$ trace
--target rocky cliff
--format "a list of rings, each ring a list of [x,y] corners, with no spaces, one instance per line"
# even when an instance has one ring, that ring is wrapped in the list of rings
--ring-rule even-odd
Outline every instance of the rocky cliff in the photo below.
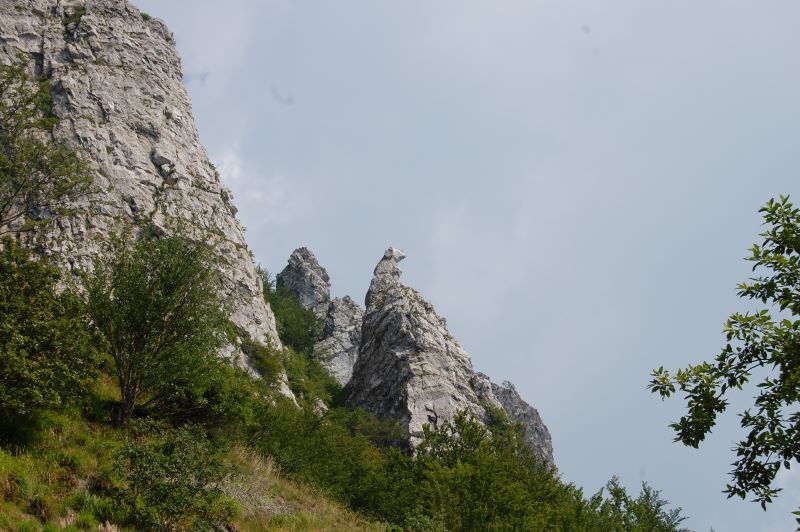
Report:
[[[312,252],[304,246],[295,250],[290,256],[288,264],[276,278],[278,286],[286,289],[296,298],[302,307],[313,312],[323,325],[320,339],[315,345],[314,351],[326,369],[343,386],[349,382],[358,352],[360,341],[363,309],[349,297],[330,299],[330,279],[326,270],[321,266]]]
[[[31,72],[49,79],[53,98],[53,112],[60,121],[52,135],[82,149],[94,165],[98,193],[78,207],[86,214],[57,223],[46,236],[46,253],[52,254],[67,268],[90,268],[90,256],[100,252],[103,240],[136,222],[159,231],[169,231],[170,220],[179,219],[192,235],[212,242],[223,259],[224,290],[231,305],[231,319],[246,336],[280,345],[273,314],[263,299],[260,283],[247,247],[230,192],[222,183],[198,137],[172,34],[161,21],[141,14],[137,8],[123,0],[94,0],[90,2],[63,0],[0,0],[0,61],[8,65],[20,54],[30,63]],[[242,364],[247,363],[235,349],[229,351]]]
[[[467,411],[483,422],[488,421],[488,407],[503,409],[512,420],[524,423],[526,444],[542,459],[553,464],[551,438],[537,411],[522,400],[511,385],[500,386],[493,383],[483,374],[475,372],[469,356],[447,329],[446,322],[420,294],[400,282],[401,271],[398,264],[405,256],[401,250],[389,248],[377,265],[366,298],[366,312],[363,319],[360,349],[348,387],[349,393],[348,406],[364,408],[382,418],[398,420],[407,431],[409,447],[413,448],[419,443],[425,423],[435,428],[444,421],[451,420],[458,411]]]

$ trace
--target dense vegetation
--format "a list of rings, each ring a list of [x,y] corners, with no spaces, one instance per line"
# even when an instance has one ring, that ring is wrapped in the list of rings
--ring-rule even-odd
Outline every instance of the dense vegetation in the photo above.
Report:
[[[169,237],[145,227],[123,237],[87,271],[65,279],[59,270],[9,237],[1,242],[0,262],[0,529],[23,530],[218,530],[233,524],[240,529],[397,530],[573,530],[676,531],[683,518],[646,485],[634,499],[615,480],[591,498],[563,481],[524,446],[520,429],[498,412],[489,428],[464,415],[425,435],[416,455],[406,454],[396,446],[402,435],[397,425],[338,407],[341,391],[315,358],[313,347],[320,329],[316,319],[263,273],[265,296],[276,314],[282,349],[237,336],[227,318],[217,276],[217,260],[210,248],[175,231]],[[80,153],[28,133],[49,123],[39,101],[47,94],[20,68],[0,69],[0,96],[0,226],[14,237],[69,213],[56,206],[89,190]],[[263,378],[258,381],[216,356],[222,346],[237,342]],[[284,367],[299,406],[275,392]],[[26,113],[4,104],[18,97]]]

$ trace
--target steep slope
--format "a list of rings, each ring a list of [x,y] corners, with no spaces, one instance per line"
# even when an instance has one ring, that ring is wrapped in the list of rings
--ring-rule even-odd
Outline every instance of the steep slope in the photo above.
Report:
[[[499,386],[491,382],[485,375],[475,372],[469,356],[447,329],[446,322],[418,292],[400,283],[401,271],[398,264],[405,256],[401,250],[389,248],[376,267],[367,296],[360,349],[348,388],[348,406],[364,408],[382,418],[398,420],[407,430],[409,447],[413,448],[419,443],[425,423],[435,428],[445,420],[452,420],[458,411],[467,411],[483,422],[489,422],[489,406],[502,410],[513,420],[524,423],[526,443],[543,460],[553,463],[551,438],[537,411],[521,399],[512,386]]]
[[[324,324],[320,339],[315,345],[314,349],[322,364],[335,379],[343,386],[350,380],[357,355],[360,341],[363,309],[349,297],[330,299],[330,279],[326,270],[321,266],[313,253],[308,248],[300,247],[292,253],[285,268],[276,277],[278,286],[285,288],[295,297],[303,308],[313,311],[315,316]]]
[[[48,78],[52,90],[53,112],[60,120],[52,135],[82,148],[93,163],[98,194],[78,206],[85,214],[56,224],[47,236],[44,252],[53,255],[67,268],[90,268],[90,256],[102,252],[102,242],[135,222],[157,231],[170,231],[170,220],[179,219],[191,235],[212,242],[223,261],[224,290],[231,307],[231,319],[245,335],[280,346],[273,314],[264,301],[258,276],[246,245],[229,190],[222,183],[198,137],[173,37],[163,22],[141,14],[137,8],[123,0],[94,0],[90,2],[66,0],[0,0],[0,61],[9,64],[22,54],[35,74]],[[244,364],[240,354],[228,352]]]

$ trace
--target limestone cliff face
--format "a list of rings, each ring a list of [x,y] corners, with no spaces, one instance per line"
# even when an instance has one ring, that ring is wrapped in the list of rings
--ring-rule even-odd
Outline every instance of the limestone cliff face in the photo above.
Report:
[[[458,411],[467,411],[481,421],[488,421],[487,407],[498,408],[506,412],[511,419],[524,424],[526,442],[542,460],[553,463],[551,438],[537,411],[521,399],[511,385],[499,386],[491,382],[485,375],[475,372],[469,356],[447,329],[446,322],[418,292],[400,283],[401,271],[398,264],[405,256],[400,250],[389,248],[377,266],[366,299],[366,311],[363,321],[360,349],[348,387],[349,393],[348,406],[364,408],[382,418],[398,420],[407,431],[409,447],[413,448],[419,443],[425,423],[435,428],[444,421],[452,420]]]
[[[272,312],[263,300],[260,282],[247,247],[230,192],[222,183],[198,136],[173,36],[162,21],[142,15],[137,8],[123,0],[0,0],[0,62],[11,63],[20,52],[29,61],[32,71],[49,79],[53,97],[53,113],[61,120],[53,135],[83,149],[94,165],[98,194],[80,206],[83,215],[58,223],[47,235],[45,252],[53,255],[67,267],[90,267],[90,256],[101,251],[101,242],[125,226],[139,221],[157,230],[169,231],[169,219],[180,219],[192,235],[213,243],[223,260],[224,291],[231,305],[231,319],[243,332],[255,339],[280,345]],[[232,349],[231,356],[242,357]]]
[[[322,323],[323,327],[320,339],[315,345],[314,350],[323,365],[334,378],[343,386],[350,380],[357,355],[360,341],[363,309],[349,297],[330,299],[330,279],[327,271],[320,264],[312,252],[308,248],[302,247],[295,250],[290,256],[288,264],[276,278],[278,285],[285,288],[296,297],[301,306],[307,310],[311,310]]]

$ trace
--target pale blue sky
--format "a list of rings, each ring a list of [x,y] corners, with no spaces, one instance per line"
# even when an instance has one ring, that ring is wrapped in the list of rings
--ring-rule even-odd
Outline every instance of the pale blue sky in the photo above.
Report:
[[[140,8],[165,20],[175,33],[201,136],[234,196],[256,259],[273,271],[280,270],[294,247],[309,245],[332,276],[334,294],[363,299],[375,263],[389,244],[405,249],[404,280],[431,300],[470,354],[476,367],[496,380],[511,379],[525,398],[539,409],[552,434],[556,460],[564,478],[593,492],[615,473],[633,490],[644,479],[690,516],[688,526],[702,531],[792,530],[791,510],[800,504],[800,474],[780,478],[788,491],[765,513],[755,504],[728,500],[722,495],[739,422],[732,411],[699,451],[674,444],[667,424],[680,414],[679,401],[663,403],[645,390],[652,367],[674,367],[714,357],[723,344],[721,326],[730,312],[742,308],[734,289],[750,272],[742,258],[760,230],[759,206],[774,194],[798,192],[800,164],[800,3],[793,1],[467,1],[262,1],[138,0]]]

